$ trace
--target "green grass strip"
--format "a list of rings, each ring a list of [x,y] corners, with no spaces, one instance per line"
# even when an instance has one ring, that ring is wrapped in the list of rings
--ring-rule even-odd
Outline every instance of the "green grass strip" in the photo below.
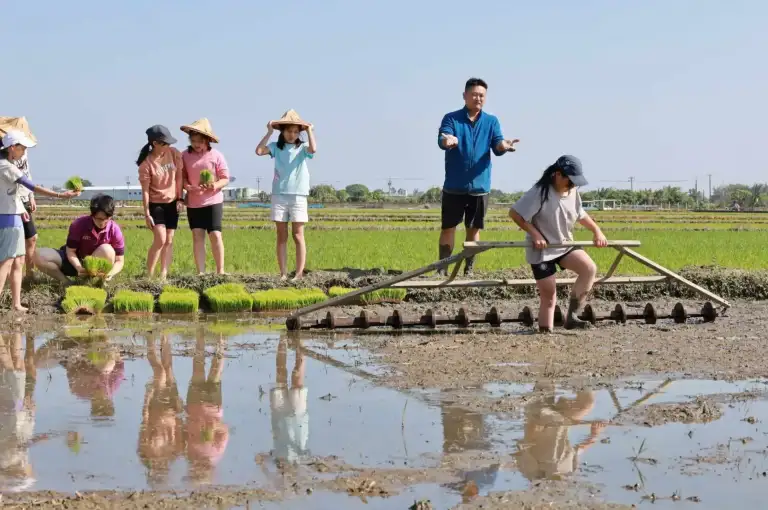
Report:
[[[196,291],[189,289],[185,289],[173,286],[166,286],[163,290],[159,297],[158,302],[159,307],[162,313],[196,313],[199,308],[199,295]]]
[[[403,301],[407,293],[407,289],[397,288],[385,288],[366,293],[362,295],[358,298],[358,302],[364,305],[368,305],[385,302],[398,303]],[[328,295],[332,298],[344,295],[357,289],[338,287],[331,287],[328,292]]]
[[[327,300],[328,298],[322,290],[318,288],[299,289],[293,288],[282,288],[255,292],[252,294],[254,306],[254,311],[265,311],[290,310],[304,307]]]
[[[213,312],[219,313],[251,311],[253,307],[253,299],[242,284],[228,283],[218,285],[205,290],[204,294]]]
[[[61,304],[61,306],[65,313],[75,313],[79,312],[98,313],[102,311],[105,305],[107,297],[107,293],[104,289],[81,286],[71,286],[66,289],[65,296]]]
[[[128,290],[119,290],[112,299],[113,309],[115,313],[153,313],[155,304],[152,293],[143,292],[139,292]]]

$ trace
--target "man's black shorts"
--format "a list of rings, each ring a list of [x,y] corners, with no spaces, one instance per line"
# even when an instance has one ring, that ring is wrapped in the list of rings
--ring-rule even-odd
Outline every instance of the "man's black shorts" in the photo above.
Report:
[[[209,233],[213,231],[221,231],[222,227],[223,213],[223,203],[213,205],[199,208],[187,208],[187,212],[190,229],[201,229],[205,230]]]
[[[456,228],[463,219],[466,228],[471,228],[480,229],[484,228],[484,219],[487,211],[489,195],[452,194],[443,192],[442,197],[441,215],[442,219],[442,229]]]
[[[149,203],[149,211],[155,225],[164,225],[169,230],[176,230],[178,226],[179,216],[177,209],[177,202],[175,201],[169,203]]]
[[[554,259],[537,264],[531,264],[534,279],[538,281],[554,275],[558,272],[558,266],[562,269],[564,269],[561,262],[565,257],[577,250],[583,249],[580,247],[574,247],[564,254]]]
[[[25,201],[24,206],[29,216],[29,221],[23,223],[24,233],[25,240],[31,239],[37,235],[36,227],[32,216],[31,207],[29,203]]]
[[[64,275],[68,277],[74,277],[78,276],[78,273],[67,257],[66,249],[66,245],[61,247],[58,251],[60,257],[62,261],[61,270]],[[78,257],[82,266],[83,261]]]

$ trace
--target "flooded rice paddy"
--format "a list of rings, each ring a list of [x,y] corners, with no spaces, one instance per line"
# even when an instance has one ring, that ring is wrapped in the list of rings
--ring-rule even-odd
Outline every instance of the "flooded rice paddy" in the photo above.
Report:
[[[91,320],[64,325],[57,323],[46,333],[4,332],[0,335],[0,488],[4,492],[46,491],[80,494],[92,491],[215,491],[233,487],[272,495],[225,508],[349,508],[404,509],[424,499],[435,509],[451,508],[487,495],[526,491],[545,480],[569,480],[582,486],[587,499],[658,508],[723,508],[735,502],[749,508],[760,507],[768,490],[768,400],[764,400],[768,382],[760,379],[736,382],[638,377],[588,389],[572,389],[545,379],[524,384],[490,383],[470,391],[394,390],[385,383],[391,372],[351,338],[297,336],[238,323],[165,323],[95,322]],[[479,412],[461,404],[468,394],[515,403],[496,412]]]

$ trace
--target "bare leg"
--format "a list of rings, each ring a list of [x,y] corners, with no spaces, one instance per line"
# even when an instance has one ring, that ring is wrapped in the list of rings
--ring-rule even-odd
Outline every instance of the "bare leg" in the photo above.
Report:
[[[19,312],[28,312],[27,308],[22,306],[21,301],[21,289],[24,272],[24,255],[13,259],[10,275],[10,283],[12,299],[12,310]]]
[[[10,273],[15,259],[11,258],[0,262],[0,294],[4,289],[5,283]]]
[[[166,230],[165,225],[156,225],[153,229],[154,238],[148,252],[146,267],[147,277],[154,277],[155,269],[166,241]]]
[[[163,280],[166,279],[172,262],[173,254],[173,243],[175,235],[175,230],[166,230],[166,237],[165,242],[162,248],[161,257],[161,273],[160,275]]]
[[[111,245],[105,244],[100,246],[93,252],[92,256],[98,258],[102,258],[107,260],[114,265],[116,257],[114,249]]]
[[[540,304],[538,318],[539,327],[541,331],[552,331],[554,324],[554,314],[556,303],[556,280],[554,275],[540,280],[536,282],[540,298]]]
[[[206,257],[205,242],[205,237],[206,231],[203,229],[192,229],[193,241],[193,252],[195,261],[199,274],[204,274],[205,272]]]
[[[466,241],[472,242],[476,242],[480,240],[480,229],[476,228],[466,228]],[[474,265],[475,255],[467,258],[465,262],[465,269],[464,274],[468,275],[472,274]]]
[[[439,238],[439,260],[445,259],[451,255],[454,247],[456,227],[452,227],[454,228],[442,229]],[[437,274],[447,275],[447,268],[438,270]]]
[[[62,264],[63,262],[59,251],[51,248],[39,248],[35,254],[35,264],[38,269],[45,274],[55,279],[60,282],[67,284],[71,281],[65,276],[61,270]]]
[[[275,222],[277,239],[276,242],[276,256],[277,256],[281,280],[287,278],[287,254],[288,224],[287,222]]]
[[[298,223],[294,222],[292,225],[292,234],[296,249],[296,274],[294,280],[302,279],[304,270],[306,258],[306,245],[304,237],[304,223]]]
[[[218,231],[209,232],[209,240],[210,238],[212,252],[216,267],[217,274],[224,274],[224,245],[222,235],[222,233]]]
[[[38,236],[36,235],[31,238],[25,240],[25,252],[26,274],[27,278],[32,278],[34,270],[35,264],[35,253],[37,241]]]
[[[288,384],[287,361],[287,339],[283,337],[280,340],[277,348],[276,363],[276,386],[282,388],[286,388]]]
[[[574,250],[561,260],[561,265],[565,268],[577,273],[578,277],[572,288],[565,324],[566,329],[585,328],[590,326],[589,322],[578,319],[578,312],[583,305],[586,298],[593,285],[597,270],[596,265],[584,250]]]

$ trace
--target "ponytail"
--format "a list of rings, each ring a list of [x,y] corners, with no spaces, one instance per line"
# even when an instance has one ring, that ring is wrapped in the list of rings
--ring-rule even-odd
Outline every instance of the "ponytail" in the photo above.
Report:
[[[558,166],[555,163],[546,169],[540,179],[536,182],[535,186],[539,188],[540,191],[541,201],[542,204],[548,200],[550,187],[552,185],[555,175],[559,170]]]
[[[143,162],[148,156],[151,152],[152,148],[152,144],[148,142],[148,143],[143,146],[136,162],[137,166],[140,166]]]

